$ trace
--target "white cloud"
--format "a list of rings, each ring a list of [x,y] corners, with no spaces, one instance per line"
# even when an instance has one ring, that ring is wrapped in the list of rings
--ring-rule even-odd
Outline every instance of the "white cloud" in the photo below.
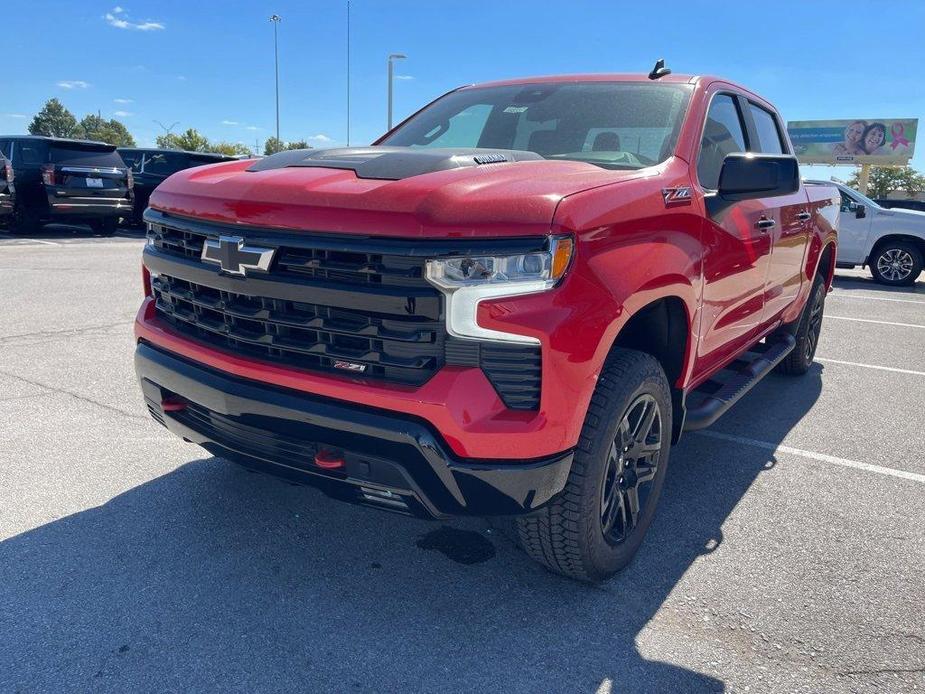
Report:
[[[121,6],[115,6],[112,10],[104,15],[104,18],[109,25],[119,29],[128,30],[147,31],[162,30],[166,27],[162,22],[150,20],[146,20],[142,22],[136,22],[130,21],[126,12]]]
[[[134,115],[133,113],[122,110],[118,110],[114,112],[114,115],[120,117],[128,117]]]
[[[257,126],[248,126],[244,129],[251,131],[258,131],[263,129]]]
[[[129,104],[134,103],[134,99],[120,98],[115,98],[117,99],[113,99],[114,103],[123,104]]]
[[[80,80],[63,80],[58,82],[57,81],[57,86],[66,89],[87,89],[90,85],[88,82]]]
[[[309,140],[324,143],[331,142],[333,139],[323,134],[319,134],[306,138]]]
[[[230,120],[222,120],[221,123],[222,125],[233,126],[239,125],[239,122]]]
[[[186,81],[186,76],[182,75],[178,75],[177,78],[180,81]]]
[[[8,118],[19,119],[25,119],[28,117],[24,114],[14,113],[5,113],[2,115]]]
[[[414,78],[413,76],[409,75],[394,75],[394,79],[399,80],[413,80]]]

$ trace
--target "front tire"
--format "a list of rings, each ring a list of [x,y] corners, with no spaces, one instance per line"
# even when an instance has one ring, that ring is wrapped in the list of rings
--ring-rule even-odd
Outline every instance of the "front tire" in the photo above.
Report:
[[[913,285],[923,269],[923,258],[920,249],[913,243],[901,240],[896,240],[883,243],[877,247],[871,255],[869,266],[874,279],[880,283],[892,286],[908,286]]]
[[[118,219],[116,218],[110,217],[98,220],[94,220],[90,222],[91,229],[98,235],[111,237],[115,235],[118,227]]]
[[[667,379],[660,363],[649,354],[617,348],[606,363],[589,407],[564,491],[537,513],[517,519],[516,527],[519,543],[529,555],[552,571],[578,580],[599,582],[607,579],[629,564],[640,546],[653,517],[666,474],[672,429],[671,397]]]

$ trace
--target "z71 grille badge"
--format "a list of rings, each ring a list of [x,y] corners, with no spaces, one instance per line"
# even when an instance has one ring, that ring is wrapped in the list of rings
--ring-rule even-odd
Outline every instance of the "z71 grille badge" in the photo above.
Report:
[[[335,360],[333,365],[335,369],[340,369],[360,373],[365,372],[367,365],[347,361],[339,360]]]

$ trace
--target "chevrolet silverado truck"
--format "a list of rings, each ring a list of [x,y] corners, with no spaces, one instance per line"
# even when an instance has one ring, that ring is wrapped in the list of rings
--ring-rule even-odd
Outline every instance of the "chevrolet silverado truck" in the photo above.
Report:
[[[669,449],[683,431],[707,427],[771,370],[798,375],[811,368],[835,261],[839,195],[830,186],[803,186],[782,119],[770,103],[739,85],[717,78],[668,75],[664,68],[649,75],[593,75],[523,79],[459,88],[435,100],[368,147],[284,152],[259,160],[222,163],[175,173],[154,191],[146,214],[147,242],[143,254],[144,301],[137,316],[135,365],[149,414],[168,430],[224,459],[307,483],[341,499],[431,519],[463,515],[510,517],[524,551],[553,571],[585,581],[603,581],[630,562],[652,520],[668,467]]]

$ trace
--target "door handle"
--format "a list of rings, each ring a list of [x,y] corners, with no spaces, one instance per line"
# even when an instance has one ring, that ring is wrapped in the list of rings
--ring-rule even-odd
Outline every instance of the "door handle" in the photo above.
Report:
[[[802,221],[807,221],[812,217],[811,213],[807,212],[808,211],[804,211],[799,213],[796,215],[797,220]]]
[[[766,230],[772,228],[776,223],[774,219],[764,218],[760,218],[756,223],[756,227],[761,230]]]

